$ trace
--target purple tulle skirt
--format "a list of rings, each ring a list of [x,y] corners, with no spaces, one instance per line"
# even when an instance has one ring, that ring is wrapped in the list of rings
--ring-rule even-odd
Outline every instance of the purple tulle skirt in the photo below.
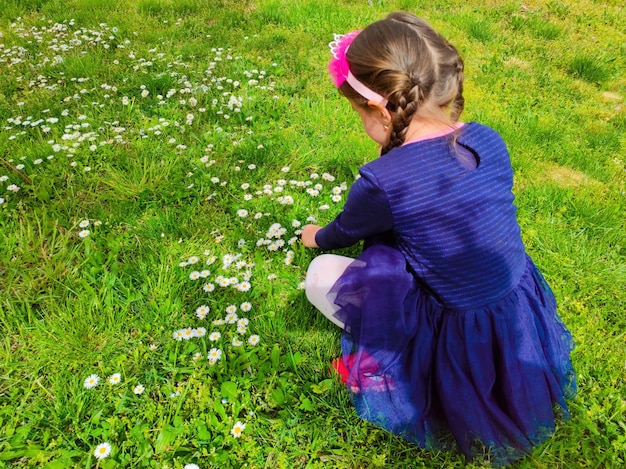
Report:
[[[362,418],[427,449],[459,450],[469,458],[489,459],[496,466],[504,465],[522,457],[553,434],[556,419],[566,419],[569,415],[565,400],[576,393],[575,375],[570,359],[573,343],[571,335],[557,315],[555,299],[548,285],[530,258],[517,287],[499,300],[475,310],[448,310],[421,288],[407,268],[403,255],[395,249],[380,244],[367,249],[352,263],[330,291],[328,298],[338,306],[336,317],[347,325],[342,340],[343,361],[348,371],[346,383],[357,411]]]

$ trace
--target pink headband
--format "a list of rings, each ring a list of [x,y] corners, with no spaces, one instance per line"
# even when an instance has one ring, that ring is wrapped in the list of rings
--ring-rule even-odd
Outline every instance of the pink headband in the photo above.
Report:
[[[354,77],[350,71],[348,62],[346,58],[347,50],[354,39],[361,31],[353,31],[343,35],[334,34],[334,41],[330,42],[329,45],[332,57],[328,64],[328,71],[335,86],[339,88],[346,80],[355,91],[366,99],[377,102],[383,106],[387,105],[388,100],[379,94],[373,91]]]

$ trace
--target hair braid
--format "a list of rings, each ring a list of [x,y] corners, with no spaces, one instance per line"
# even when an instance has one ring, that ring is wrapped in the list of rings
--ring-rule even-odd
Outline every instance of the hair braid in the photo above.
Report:
[[[388,140],[381,150],[381,154],[385,154],[392,149],[404,143],[409,124],[418,110],[420,105],[426,99],[425,87],[418,81],[405,93],[399,93],[399,97],[390,97],[390,102],[397,102],[394,116],[391,123],[391,132]]]
[[[464,71],[464,66],[463,62],[459,56],[459,58],[456,67],[456,74],[457,94],[454,99],[451,106],[450,117],[455,121],[457,121],[464,108],[465,99],[463,95]]]

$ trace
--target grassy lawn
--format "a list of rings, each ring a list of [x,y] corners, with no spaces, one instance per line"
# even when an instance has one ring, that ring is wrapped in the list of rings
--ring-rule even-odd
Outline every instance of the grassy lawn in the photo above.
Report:
[[[137,467],[180,468],[194,463],[203,468],[363,468],[474,467],[457,454],[427,452],[358,419],[344,388],[329,374],[329,361],[339,354],[339,333],[307,303],[301,285],[313,253],[296,242],[300,226],[312,220],[324,225],[338,213],[359,166],[377,156],[348,103],[337,94],[325,72],[332,34],[358,29],[394,10],[408,10],[425,18],[458,47],[466,63],[466,121],[476,120],[496,128],[507,141],[516,173],[515,193],[525,244],[556,293],[562,317],[577,342],[573,356],[580,392],[570,403],[572,418],[558,425],[555,436],[514,467],[525,468],[617,468],[626,465],[626,111],[626,14],[620,1],[564,0],[536,1],[283,0],[3,0],[0,17],[0,467]],[[99,461],[93,453],[102,442],[112,446],[109,456]],[[341,253],[357,255],[358,246]]]

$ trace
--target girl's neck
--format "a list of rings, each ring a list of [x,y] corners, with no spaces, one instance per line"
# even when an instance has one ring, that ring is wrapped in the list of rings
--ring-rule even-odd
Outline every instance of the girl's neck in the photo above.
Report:
[[[418,141],[441,136],[451,133],[462,126],[464,124],[459,122],[455,123],[450,123],[440,120],[436,120],[421,118],[415,118],[409,125],[405,138],[404,144],[412,143]]]

